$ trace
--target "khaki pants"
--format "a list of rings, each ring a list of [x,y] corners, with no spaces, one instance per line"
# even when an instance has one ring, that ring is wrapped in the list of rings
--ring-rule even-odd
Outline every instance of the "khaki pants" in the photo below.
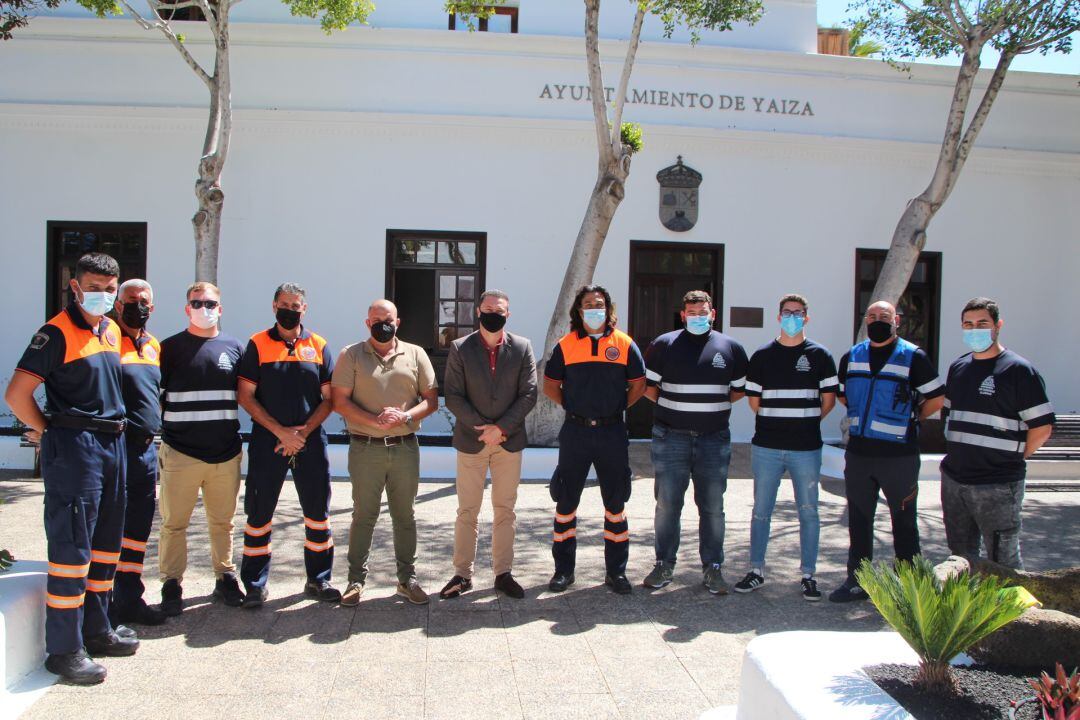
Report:
[[[182,453],[162,443],[159,456],[160,476],[160,493],[159,502],[162,518],[159,552],[161,578],[181,580],[187,565],[187,528],[201,489],[207,521],[213,568],[216,576],[220,578],[223,573],[236,570],[232,561],[234,518],[239,493],[241,454],[230,460],[217,464],[207,463]]]
[[[415,576],[417,537],[414,509],[419,480],[419,444],[413,436],[396,445],[388,446],[377,440],[370,443],[354,439],[350,442],[348,465],[352,487],[353,513],[350,530],[348,559],[349,567],[348,582],[365,583],[368,572],[368,563],[374,528],[379,516],[384,488],[386,493],[392,525],[398,581],[404,583]]]
[[[456,483],[458,506],[455,528],[454,557],[453,562],[456,574],[466,578],[472,578],[478,535],[477,517],[482,503],[486,478],[489,470],[492,478],[491,501],[493,512],[492,547],[492,567],[496,576],[511,571],[514,555],[514,543],[516,524],[515,508],[522,464],[522,452],[508,452],[498,445],[487,445],[478,454],[457,452],[457,476]]]

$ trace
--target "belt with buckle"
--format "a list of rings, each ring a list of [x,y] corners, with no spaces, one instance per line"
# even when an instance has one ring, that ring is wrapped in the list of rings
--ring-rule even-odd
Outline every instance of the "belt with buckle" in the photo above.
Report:
[[[621,415],[604,418],[590,418],[567,412],[566,419],[575,424],[590,427],[596,427],[612,425],[622,423],[623,419]]]
[[[350,433],[350,437],[356,441],[368,444],[381,444],[388,447],[402,444],[409,439],[415,438],[415,432],[405,435],[378,437],[355,433]]]
[[[59,414],[50,416],[47,423],[51,427],[55,427],[106,433],[120,435],[126,427],[126,420],[108,420]]]

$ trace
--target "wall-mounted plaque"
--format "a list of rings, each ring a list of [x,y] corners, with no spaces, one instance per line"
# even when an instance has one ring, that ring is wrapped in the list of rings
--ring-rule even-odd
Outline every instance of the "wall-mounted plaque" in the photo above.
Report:
[[[677,159],[677,163],[658,172],[656,177],[660,185],[659,214],[661,222],[667,229],[677,232],[689,231],[696,224],[698,217],[698,189],[702,181],[702,174],[683,164],[681,154]]]
[[[760,307],[730,307],[730,327],[763,328],[764,309]]]

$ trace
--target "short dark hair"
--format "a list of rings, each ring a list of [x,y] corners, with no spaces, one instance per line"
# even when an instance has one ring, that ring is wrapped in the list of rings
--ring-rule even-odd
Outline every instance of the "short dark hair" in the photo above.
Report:
[[[113,277],[119,277],[119,266],[117,261],[107,254],[94,252],[85,254],[79,258],[75,266],[75,278],[78,282],[85,274],[92,274]]]
[[[606,323],[608,328],[613,329],[617,322],[616,310],[609,291],[603,286],[596,284],[589,284],[580,288],[577,292],[569,312],[571,329],[576,332],[584,334],[588,333],[579,307],[584,296],[591,293],[599,293],[604,297],[606,312]]]
[[[490,289],[482,292],[479,298],[479,303],[482,304],[486,298],[491,297],[503,300],[509,305],[509,297],[507,293],[498,289]]]
[[[808,311],[808,303],[805,297],[796,293],[789,293],[781,296],[779,303],[778,312],[782,312],[784,304],[788,302],[796,302],[802,305],[804,313]]]
[[[968,301],[963,308],[961,315],[961,320],[966,312],[977,310],[986,310],[995,324],[999,321],[1000,311],[999,305],[995,300],[985,297],[977,297]]]
[[[295,294],[300,296],[306,300],[306,292],[298,283],[286,282],[277,287],[274,294],[274,302],[278,299],[281,294]]]
[[[708,292],[701,290],[691,290],[684,295],[682,299],[682,306],[684,311],[687,304],[707,303],[711,309],[714,307],[711,296]]]

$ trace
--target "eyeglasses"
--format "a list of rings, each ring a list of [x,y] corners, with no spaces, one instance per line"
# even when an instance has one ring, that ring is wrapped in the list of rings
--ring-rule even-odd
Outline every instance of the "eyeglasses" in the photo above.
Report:
[[[200,309],[205,308],[209,310],[213,310],[219,306],[219,301],[213,300],[192,299],[187,303],[194,309]]]
[[[805,318],[806,313],[802,310],[783,310],[780,314],[782,318],[794,317],[797,318]]]

